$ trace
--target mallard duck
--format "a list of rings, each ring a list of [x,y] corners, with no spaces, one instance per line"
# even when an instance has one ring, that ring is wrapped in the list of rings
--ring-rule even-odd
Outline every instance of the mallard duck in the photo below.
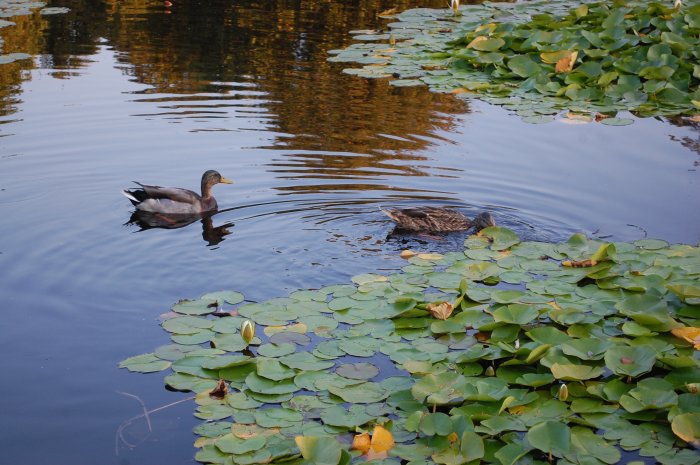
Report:
[[[496,225],[494,218],[489,212],[484,212],[480,213],[472,220],[459,211],[443,207],[413,207],[413,208],[381,210],[396,223],[396,229],[399,231],[410,232],[451,232],[471,229],[480,230],[486,227]]]
[[[232,181],[223,177],[216,170],[208,170],[202,175],[201,184],[201,196],[193,191],[182,188],[145,185],[135,181],[142,188],[122,190],[122,192],[138,210],[157,213],[178,214],[188,215],[214,211],[219,207],[211,192],[213,186],[218,183],[231,184]]]

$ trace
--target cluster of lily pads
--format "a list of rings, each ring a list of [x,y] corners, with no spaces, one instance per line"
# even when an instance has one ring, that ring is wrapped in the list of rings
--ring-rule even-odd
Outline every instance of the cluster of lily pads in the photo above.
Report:
[[[686,1],[682,7],[674,9],[671,3],[627,2],[604,2],[594,3],[566,0],[536,2],[490,3],[462,6],[456,15],[449,9],[411,9],[398,14],[395,22],[388,24],[387,31],[356,31],[354,38],[360,41],[342,50],[333,50],[328,61],[361,63],[364,67],[343,70],[348,73],[371,78],[394,78],[391,84],[397,86],[428,85],[433,91],[458,93],[460,98],[478,98],[511,109],[529,122],[545,122],[561,111],[568,111],[576,119],[595,118],[606,124],[628,124],[634,121],[628,118],[605,118],[620,111],[631,111],[640,116],[694,114],[700,112],[700,4],[695,0]]]
[[[464,251],[441,254],[401,253],[409,262],[400,272],[387,276],[371,273],[353,277],[353,283],[293,292],[288,297],[247,304],[239,292],[216,292],[173,305],[173,316],[161,324],[171,335],[172,343],[122,362],[120,366],[139,372],[173,370],[164,380],[171,389],[196,392],[196,416],[205,421],[195,429],[198,462],[227,464],[304,463],[331,465],[372,460],[390,464],[549,463],[595,465],[636,459],[670,465],[700,465],[700,248],[645,239],[632,243],[605,243],[577,234],[564,243],[521,242],[511,230],[494,226],[466,239]]]
[[[0,0],[0,18],[10,18],[20,16],[31,15],[33,11],[39,9],[40,15],[49,15],[69,12],[69,8],[63,7],[46,7],[46,3],[41,1],[25,0]],[[31,58],[31,55],[23,52],[11,52],[13,53],[0,54],[0,64],[10,63],[19,60]],[[13,26],[17,23],[7,19],[0,19],[0,29],[6,27]],[[0,40],[0,49],[2,49],[3,43],[2,37]]]

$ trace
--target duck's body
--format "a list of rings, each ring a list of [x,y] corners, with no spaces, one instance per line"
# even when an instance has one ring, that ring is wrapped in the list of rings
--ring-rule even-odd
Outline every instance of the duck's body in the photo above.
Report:
[[[216,211],[218,207],[217,203],[211,192],[213,185],[220,183],[231,184],[231,181],[221,176],[217,171],[209,170],[203,174],[201,182],[201,195],[187,189],[174,187],[166,187],[147,185],[137,182],[141,189],[126,189],[122,192],[138,210],[147,212],[189,215]]]
[[[495,221],[489,212],[482,212],[472,220],[459,211],[443,207],[413,207],[413,208],[381,210],[396,223],[396,230],[403,232],[450,232],[466,230],[473,228],[479,230],[489,226],[495,226]]]

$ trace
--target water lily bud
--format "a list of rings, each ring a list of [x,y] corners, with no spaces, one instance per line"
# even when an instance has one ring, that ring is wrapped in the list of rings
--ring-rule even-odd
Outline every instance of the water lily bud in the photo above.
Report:
[[[566,384],[562,384],[559,389],[558,395],[558,399],[561,401],[565,401],[568,397],[568,388]]]
[[[514,345],[515,349],[519,349],[520,347],[520,343],[519,339],[516,339]]]
[[[251,343],[254,337],[255,333],[255,328],[250,320],[245,320],[241,326],[241,334],[242,338],[247,344]]]
[[[485,371],[485,375],[488,376],[495,376],[495,371],[493,367],[494,366],[488,366],[486,370]]]

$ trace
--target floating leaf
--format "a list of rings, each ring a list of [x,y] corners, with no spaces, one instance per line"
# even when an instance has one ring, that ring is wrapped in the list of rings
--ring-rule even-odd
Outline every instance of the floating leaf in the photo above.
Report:
[[[558,59],[555,66],[555,72],[560,73],[566,73],[571,71],[575,63],[578,53],[577,51],[568,51],[565,55]]]
[[[296,436],[295,441],[301,453],[303,458],[311,464],[318,465],[340,465],[343,450],[340,444],[335,438],[329,436],[325,437]]]
[[[436,318],[441,320],[445,320],[449,318],[452,313],[454,309],[453,305],[448,302],[439,302],[435,303],[431,303],[426,306],[431,315]]]
[[[352,379],[365,380],[373,378],[379,374],[379,369],[373,364],[361,362],[362,363],[345,364],[338,366],[336,370],[336,373],[344,377]]]
[[[700,350],[700,328],[694,327],[683,327],[681,328],[675,328],[671,330],[671,333],[677,337],[681,338],[694,345],[695,350]]]
[[[615,373],[619,375],[635,377],[648,372],[651,370],[656,360],[656,352],[652,349],[646,346],[624,346],[616,345],[607,351],[604,357],[606,366]]]
[[[380,425],[376,425],[373,431],[371,441],[371,446],[370,446],[373,451],[378,453],[382,452],[387,451],[394,447],[394,440],[392,435],[390,432]]]
[[[629,118],[606,118],[602,120],[601,119],[601,123],[605,125],[614,126],[623,126],[630,125],[634,123],[634,120]]]
[[[354,436],[352,444],[351,449],[355,450],[359,450],[363,454],[368,452],[370,448],[370,437],[368,433],[362,433]]]
[[[697,447],[700,446],[700,413],[683,413],[685,414],[678,415],[673,418],[671,425],[674,434],[683,440]]]
[[[532,446],[544,452],[560,456],[568,452],[571,448],[571,430],[566,424],[555,421],[545,421],[534,425],[526,434],[525,437]]]
[[[493,226],[482,229],[479,234],[492,240],[491,249],[496,250],[504,250],[520,242],[520,240],[514,232],[506,228]]]
[[[119,368],[126,368],[130,371],[135,372],[147,373],[161,371],[170,367],[172,362],[156,357],[153,353],[134,356],[126,359],[119,364]]]

